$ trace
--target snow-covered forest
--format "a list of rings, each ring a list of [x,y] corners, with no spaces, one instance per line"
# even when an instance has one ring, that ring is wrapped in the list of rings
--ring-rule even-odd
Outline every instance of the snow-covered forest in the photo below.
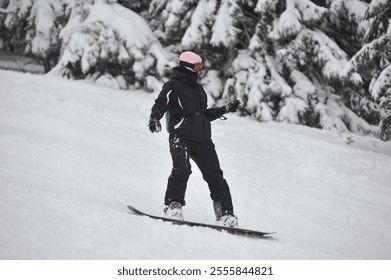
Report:
[[[193,50],[203,57],[205,66],[200,78],[210,97],[210,107],[236,98],[242,102],[241,115],[248,115],[262,122],[274,121],[299,124],[340,132],[349,131],[362,134],[376,135],[384,141],[391,140],[391,0],[160,0],[0,0],[0,30],[2,51],[23,53],[42,62],[45,72],[73,79],[85,79],[120,89],[141,88],[154,92],[159,90],[162,84],[169,76],[172,67],[176,65],[178,54],[185,50]]]

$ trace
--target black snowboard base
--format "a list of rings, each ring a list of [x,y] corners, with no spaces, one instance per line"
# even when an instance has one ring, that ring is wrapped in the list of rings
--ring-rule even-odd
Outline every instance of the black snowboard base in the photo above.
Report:
[[[171,219],[166,217],[151,215],[143,212],[129,205],[126,207],[130,210],[131,214],[148,217],[157,220],[161,220],[165,222],[169,222],[176,225],[184,225],[192,227],[202,227],[220,231],[227,232],[231,234],[246,236],[267,239],[272,238],[268,235],[274,234],[276,232],[261,232],[247,229],[228,227],[202,223],[196,222],[186,221]]]

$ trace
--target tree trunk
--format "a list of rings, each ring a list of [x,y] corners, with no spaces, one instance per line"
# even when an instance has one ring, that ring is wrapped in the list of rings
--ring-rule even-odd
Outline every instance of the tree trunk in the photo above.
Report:
[[[51,67],[50,62],[48,58],[42,58],[42,60],[44,68],[45,73],[48,73],[51,69]]]

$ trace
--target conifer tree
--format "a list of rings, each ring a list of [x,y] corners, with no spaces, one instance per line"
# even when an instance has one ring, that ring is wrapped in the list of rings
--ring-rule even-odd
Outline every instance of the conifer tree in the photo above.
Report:
[[[382,118],[379,126],[378,135],[382,140],[386,141],[391,139],[391,108],[390,104],[391,92],[391,30],[390,22],[391,14],[391,0],[377,0],[372,1],[365,15],[365,19],[369,22],[364,38],[364,43],[361,49],[353,56],[345,70],[345,75],[349,77],[358,84],[368,89],[373,99],[377,101],[382,108]]]
[[[367,133],[373,132],[373,127],[359,117],[347,103],[339,89],[342,82],[339,78],[348,59],[347,53],[326,34],[324,23],[329,16],[329,10],[310,1],[282,0],[258,0],[256,8],[259,18],[255,33],[247,50],[243,50],[235,61],[224,91],[225,96],[235,95],[240,98],[245,105],[248,112],[261,120],[275,120],[292,123],[300,123],[312,126],[343,131],[349,130]]]
[[[154,90],[158,86],[157,79],[163,79],[170,64],[169,55],[162,47],[144,19],[134,12],[120,5],[114,0],[94,0],[86,1],[76,0],[71,2],[70,9],[70,17],[66,26],[61,30],[60,35],[62,42],[62,54],[59,62],[51,73],[73,78],[91,78],[95,80],[101,76],[100,81],[105,78],[105,82],[120,88],[126,88],[132,84]]]
[[[0,26],[2,34],[2,38],[5,44],[5,48],[13,52],[15,49],[20,49],[14,42],[21,41],[24,48],[25,41],[27,22],[27,18],[29,15],[33,0],[5,0],[7,1],[2,1],[0,11],[0,19],[1,21]]]
[[[180,42],[185,33],[187,28],[190,24],[191,18],[194,11],[197,6],[198,1],[190,0],[152,0],[148,13],[148,17],[152,28],[159,38],[163,45],[175,45]]]
[[[60,30],[65,22],[65,10],[68,0],[9,0],[6,7],[2,12],[7,15],[3,20],[3,26],[6,30],[8,40],[24,38],[24,53],[31,54],[37,58],[42,60],[46,73],[50,70],[51,66],[50,59],[54,65],[57,61],[59,52],[61,45],[58,34]]]
[[[65,23],[66,17],[66,0],[37,0],[33,1],[28,21],[29,25],[28,32],[26,37],[27,41],[26,52],[31,53],[38,58],[42,59],[45,70],[47,72],[51,70],[51,59],[55,65],[58,60],[59,53],[61,48],[61,42],[59,38],[59,33]]]

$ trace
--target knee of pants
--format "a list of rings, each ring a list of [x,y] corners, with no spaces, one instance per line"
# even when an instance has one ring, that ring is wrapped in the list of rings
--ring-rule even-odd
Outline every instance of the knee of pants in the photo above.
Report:
[[[189,177],[192,172],[190,168],[188,168],[182,167],[184,168],[173,168],[171,174],[171,176],[179,180],[187,182]]]

